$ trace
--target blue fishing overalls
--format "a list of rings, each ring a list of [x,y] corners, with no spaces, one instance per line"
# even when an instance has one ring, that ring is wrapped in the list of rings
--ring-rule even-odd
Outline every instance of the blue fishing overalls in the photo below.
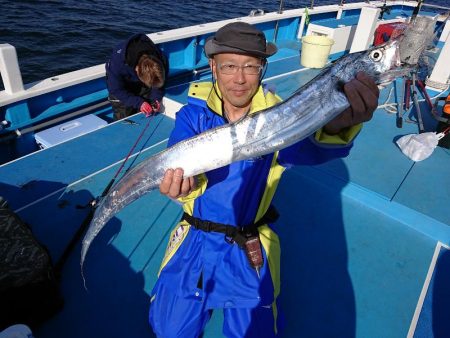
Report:
[[[267,224],[258,228],[265,263],[260,272],[260,278],[250,265],[244,252],[238,245],[226,241],[223,233],[200,231],[182,220],[172,232],[161,267],[158,280],[152,291],[149,319],[154,331],[158,337],[199,337],[214,309],[222,309],[224,316],[223,334],[227,337],[276,337],[280,328],[281,320],[277,298],[280,292],[280,247],[274,224]],[[348,155],[352,143],[343,141],[339,145],[322,147],[319,139],[309,138],[275,153],[234,163],[198,176],[197,189],[181,200],[185,212],[199,219],[225,224],[243,226],[259,220],[269,208],[282,172],[289,166],[301,164],[315,164]],[[175,126],[169,140],[169,146],[210,129],[227,124],[222,114],[219,88],[211,90],[212,83],[198,83],[191,85],[188,102],[177,114]],[[250,114],[275,104],[281,99],[261,86],[253,99]],[[351,138],[358,132],[353,129]]]

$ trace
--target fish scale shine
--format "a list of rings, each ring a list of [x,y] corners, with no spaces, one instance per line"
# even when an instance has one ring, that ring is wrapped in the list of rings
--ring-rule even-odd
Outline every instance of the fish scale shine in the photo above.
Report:
[[[274,106],[250,115],[236,122],[212,129],[177,144],[143,161],[127,173],[100,202],[95,211],[94,216],[82,243],[80,266],[82,271],[88,249],[94,238],[114,215],[127,205],[159,186],[167,169],[184,168],[184,177],[191,177],[229,164],[233,162],[261,156],[282,149],[307,137],[322,127],[347,108],[349,103],[343,91],[343,84],[354,78],[359,71],[363,71],[373,78],[377,84],[385,84],[399,77],[408,75],[417,64],[406,63],[402,60],[418,60],[430,40],[423,37],[417,43],[417,33],[413,34],[415,26],[420,26],[421,34],[432,37],[435,20],[424,17],[418,17],[403,34],[385,44],[366,51],[343,56],[294,93],[291,97]]]

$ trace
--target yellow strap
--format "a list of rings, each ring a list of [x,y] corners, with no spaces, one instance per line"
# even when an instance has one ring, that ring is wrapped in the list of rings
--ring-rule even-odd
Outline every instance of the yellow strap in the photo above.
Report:
[[[356,136],[362,128],[362,123],[351,127],[343,129],[341,132],[335,135],[330,135],[323,131],[323,128],[318,130],[315,135],[315,140],[318,142],[328,144],[345,145],[351,143]]]
[[[193,213],[193,208],[194,202],[196,198],[203,194],[206,189],[208,183],[207,178],[205,174],[200,174],[196,176],[195,175],[196,185],[196,189],[190,192],[188,196],[178,198],[178,200],[183,206],[184,211],[190,215],[194,214]]]
[[[186,237],[189,231],[191,226],[185,221],[181,221],[172,231],[166,248],[165,255],[162,261],[160,268],[158,272],[158,277],[165,266],[170,260],[178,249]]]

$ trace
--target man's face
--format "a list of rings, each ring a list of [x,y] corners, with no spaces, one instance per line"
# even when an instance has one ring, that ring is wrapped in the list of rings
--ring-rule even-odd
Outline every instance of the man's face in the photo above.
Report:
[[[250,56],[235,54],[217,54],[211,62],[212,71],[223,97],[225,106],[228,104],[237,108],[245,108],[250,106],[252,98],[256,93],[258,89],[261,69],[262,69],[262,60],[258,58]]]

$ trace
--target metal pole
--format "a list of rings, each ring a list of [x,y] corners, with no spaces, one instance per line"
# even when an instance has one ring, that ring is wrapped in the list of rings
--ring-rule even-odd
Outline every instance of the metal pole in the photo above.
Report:
[[[404,108],[405,94],[405,90],[406,82],[405,78],[403,78],[402,87],[401,86],[400,102],[397,103],[397,109],[396,124],[397,128],[402,128],[403,122]]]
[[[280,14],[284,13],[283,12],[283,6],[284,8],[283,4],[283,0],[280,0],[280,4],[279,9],[277,13]]]
[[[419,128],[419,133],[423,133],[425,131],[420,107],[417,96],[417,84],[416,73],[417,72],[413,71],[412,76],[412,94],[413,100],[416,110],[417,119]]]
[[[279,20],[277,20],[275,28],[274,37],[273,42],[275,43],[277,39],[278,32],[279,26]],[[283,13],[283,0],[280,0],[280,4],[278,12],[276,13],[281,14]]]

